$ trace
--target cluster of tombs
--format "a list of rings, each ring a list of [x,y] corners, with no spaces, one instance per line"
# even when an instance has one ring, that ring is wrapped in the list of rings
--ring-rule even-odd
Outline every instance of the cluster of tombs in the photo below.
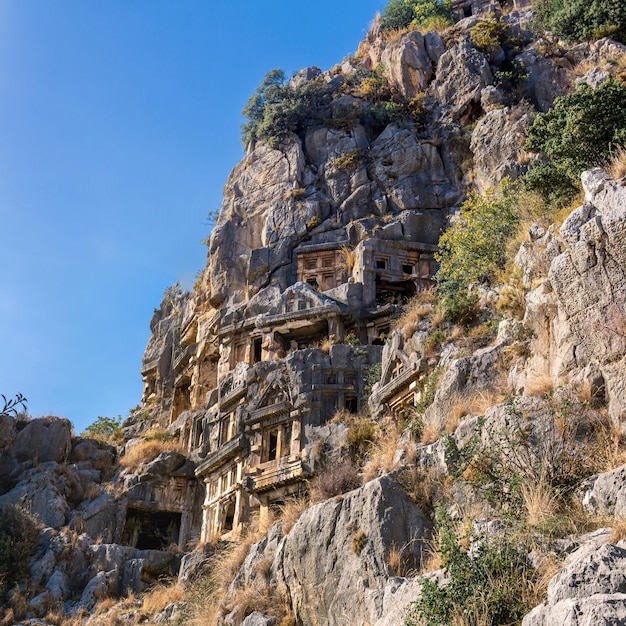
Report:
[[[162,517],[162,532],[181,546],[198,534],[202,540],[232,536],[254,515],[263,516],[302,490],[321,462],[319,442],[337,412],[359,413],[366,401],[366,383],[371,366],[381,363],[383,343],[402,307],[416,293],[430,288],[436,268],[434,256],[441,218],[434,224],[416,220],[414,229],[381,228],[378,234],[352,244],[347,240],[302,244],[293,251],[293,282],[290,286],[271,285],[248,303],[225,314],[215,309],[203,315],[179,315],[179,324],[169,357],[144,361],[144,407],[165,391],[169,396],[168,420],[196,461],[195,476],[187,481],[203,498],[201,522],[193,511],[164,505],[173,498],[162,494],[163,505],[131,502],[132,511],[144,511],[125,534],[142,537],[141,524],[149,524],[150,509],[177,515]],[[396,370],[384,375],[407,384],[395,385],[388,404],[394,410],[410,401],[419,372]]]

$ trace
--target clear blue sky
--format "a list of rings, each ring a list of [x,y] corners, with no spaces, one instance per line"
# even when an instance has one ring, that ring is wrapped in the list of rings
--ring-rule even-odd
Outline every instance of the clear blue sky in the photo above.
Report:
[[[99,415],[124,416],[141,398],[141,357],[149,336],[149,320],[166,287],[178,280],[190,288],[207,257],[200,241],[208,235],[207,211],[219,207],[226,176],[243,154],[240,140],[241,110],[268,70],[281,67],[288,75],[312,64],[327,70],[354,51],[385,0],[318,0],[314,2],[225,0],[0,0],[0,393],[26,395],[31,416],[54,414],[71,419],[78,433]]]

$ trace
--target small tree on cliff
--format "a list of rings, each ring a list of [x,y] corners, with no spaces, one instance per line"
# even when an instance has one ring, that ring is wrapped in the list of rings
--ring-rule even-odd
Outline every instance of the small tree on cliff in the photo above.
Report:
[[[556,99],[552,109],[537,116],[528,132],[525,147],[526,151],[544,153],[546,160],[535,164],[525,179],[527,186],[541,192],[552,200],[568,200],[579,187],[579,177],[583,171],[592,167],[605,165],[611,159],[611,150],[626,144],[626,87],[617,80],[609,79],[594,89],[584,82],[572,93]]]
[[[396,30],[406,28],[423,29],[427,30],[438,25],[452,23],[452,13],[450,0],[391,0],[382,11],[382,30]]]

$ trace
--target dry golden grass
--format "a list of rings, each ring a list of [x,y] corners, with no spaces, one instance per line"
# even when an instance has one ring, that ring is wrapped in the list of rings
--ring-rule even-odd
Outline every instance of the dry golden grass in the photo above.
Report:
[[[525,292],[523,282],[523,270],[515,265],[505,273],[502,277],[503,286],[500,293],[496,306],[500,312],[515,319],[523,319],[526,308]]]
[[[546,601],[549,582],[560,571],[562,561],[553,553],[542,554],[538,552],[539,558],[537,569],[538,575],[532,583],[523,585],[523,589],[526,589],[523,599],[526,606],[530,607],[534,607]]]
[[[387,555],[387,563],[393,575],[401,577],[408,577],[416,575],[416,565],[412,550],[410,550],[410,543],[403,546],[392,545]]]
[[[259,575],[251,584],[230,589],[231,583],[241,566],[253,543],[261,539],[268,529],[259,527],[249,533],[238,542],[215,554],[212,558],[211,574],[202,584],[196,585],[195,596],[191,598],[192,618],[190,623],[199,626],[218,623],[218,618],[226,613],[235,612],[235,620],[238,624],[249,614],[254,611],[260,611],[275,617],[279,625],[290,626],[295,624],[288,596],[284,590],[271,588],[268,584],[272,558],[268,557],[257,564],[256,571]]]
[[[553,223],[559,228],[571,213],[575,209],[584,204],[585,200],[585,193],[581,186],[579,193],[573,198],[571,202],[557,211],[550,214],[550,217]]]
[[[435,308],[436,296],[432,290],[427,290],[419,293],[406,304],[403,315],[394,323],[394,329],[401,329],[406,340],[410,339],[415,332],[418,324],[426,317],[435,313]]]
[[[525,394],[534,397],[543,397],[554,388],[554,382],[551,375],[546,373],[533,373],[526,382]]]
[[[622,518],[617,518],[612,526],[613,532],[611,538],[611,543],[615,544],[622,540],[626,539],[626,519]]]
[[[142,464],[152,461],[162,453],[172,451],[184,453],[184,448],[178,441],[153,439],[146,439],[130,449],[120,460],[121,466],[131,470],[137,469]]]
[[[342,267],[347,273],[347,274],[351,275],[356,261],[356,255],[354,249],[347,246],[341,246],[340,252],[342,259],[341,263]]]
[[[321,341],[319,346],[322,351],[326,354],[328,354],[332,345],[332,341],[328,336]]]
[[[174,582],[156,585],[147,591],[143,596],[142,610],[148,614],[153,615],[161,611],[169,604],[182,601],[186,598],[186,593],[182,586]]]
[[[305,497],[294,497],[288,499],[280,509],[278,520],[282,522],[282,531],[283,535],[288,534],[302,514],[310,505],[309,499]]]
[[[537,527],[541,528],[548,520],[556,515],[559,507],[559,500],[553,489],[543,475],[537,483],[528,482],[522,485],[521,490],[524,503],[526,510],[526,523],[531,527]]]
[[[607,172],[613,179],[618,180],[626,177],[626,147],[619,146],[614,150],[612,152],[612,158],[607,168]]]
[[[441,437],[442,431],[439,425],[433,420],[425,420],[422,431],[420,439],[420,443],[423,445],[428,445],[435,442]]]
[[[599,69],[598,64],[591,61],[587,59],[583,59],[578,63],[574,66],[573,71],[576,77],[582,77],[586,75],[590,70],[595,69]]]
[[[387,473],[391,471],[395,468],[394,458],[398,449],[398,439],[399,435],[398,428],[395,422],[391,422],[386,425],[383,431],[379,433],[370,447],[367,461],[363,469],[363,481],[368,482],[382,473]]]
[[[449,498],[452,481],[451,477],[442,473],[438,468],[431,467],[425,470],[414,466],[406,466],[398,475],[398,481],[401,486],[410,499],[417,504],[418,508],[423,512],[432,511],[437,503],[441,502]]]
[[[477,391],[467,400],[467,406],[470,414],[475,415],[480,415],[484,414],[486,410],[503,402],[505,397],[503,392],[504,388],[503,384],[490,389],[485,389]]]

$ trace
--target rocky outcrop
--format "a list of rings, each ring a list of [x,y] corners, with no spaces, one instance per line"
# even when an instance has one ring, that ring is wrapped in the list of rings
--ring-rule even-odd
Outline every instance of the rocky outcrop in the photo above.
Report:
[[[549,583],[547,602],[537,607],[523,619],[523,626],[547,626],[551,624],[562,623],[574,626],[586,624],[618,624],[626,622],[626,579],[623,568],[626,564],[626,549],[620,544],[616,545],[606,544],[590,554],[578,559],[560,571]]]
[[[626,350],[626,335],[623,331],[626,317],[624,240],[626,236],[624,225],[626,206],[626,188],[611,179],[600,168],[583,173],[582,180],[586,195],[586,203],[571,213],[560,229],[562,252],[554,257],[549,266],[547,280],[529,293],[526,299],[527,306],[524,324],[534,332],[531,348],[532,357],[527,365],[527,373],[531,379],[535,372],[539,374],[550,373],[558,383],[574,371],[587,371],[591,377],[590,383],[608,399],[609,413],[616,426],[622,422],[626,405],[626,392],[623,381],[624,357]],[[593,382],[599,375],[604,379],[604,384]]]

